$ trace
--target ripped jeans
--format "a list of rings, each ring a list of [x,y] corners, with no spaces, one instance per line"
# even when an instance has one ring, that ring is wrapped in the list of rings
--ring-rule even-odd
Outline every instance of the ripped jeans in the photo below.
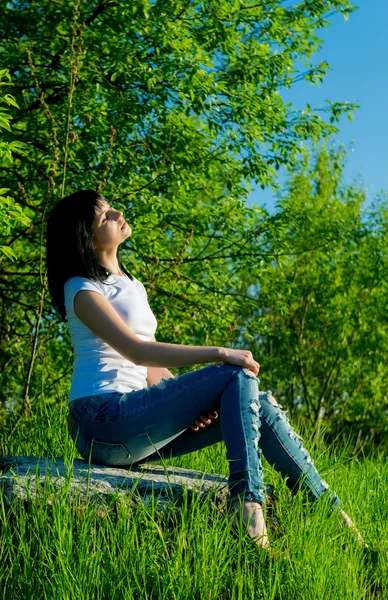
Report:
[[[137,462],[153,462],[186,454],[223,441],[226,446],[229,474],[228,483],[231,502],[239,498],[264,504],[266,487],[263,480],[262,455],[286,480],[287,486],[294,492],[300,488],[306,490],[311,501],[320,498],[325,492],[335,508],[341,503],[339,499],[320,476],[302,442],[291,426],[287,416],[269,392],[259,392],[259,380],[251,370],[226,363],[206,365],[208,366],[160,382],[146,388],[125,393],[111,392],[76,399],[70,406],[69,423],[72,427],[72,437],[81,456],[93,463],[109,466],[128,467]],[[214,411],[219,412],[219,418],[202,430],[194,431],[190,426],[202,415]]]

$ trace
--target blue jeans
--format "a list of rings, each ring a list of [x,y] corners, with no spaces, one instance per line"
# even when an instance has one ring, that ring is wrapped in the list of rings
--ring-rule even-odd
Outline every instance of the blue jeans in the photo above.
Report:
[[[76,399],[71,405],[69,416],[73,426],[72,437],[81,456],[93,463],[109,466],[126,467],[138,462],[150,462],[183,455],[220,442],[225,441],[230,471],[228,481],[231,502],[239,498],[265,503],[265,488],[261,458],[262,454],[271,465],[285,477],[287,486],[294,492],[301,487],[306,490],[311,500],[318,499],[326,492],[335,507],[341,502],[320,476],[302,442],[291,426],[287,416],[269,392],[259,392],[259,380],[250,370],[226,363],[214,364],[168,379],[162,379],[158,384],[127,393],[113,392]],[[215,410],[220,417],[202,430],[194,431],[191,426],[197,418]]]

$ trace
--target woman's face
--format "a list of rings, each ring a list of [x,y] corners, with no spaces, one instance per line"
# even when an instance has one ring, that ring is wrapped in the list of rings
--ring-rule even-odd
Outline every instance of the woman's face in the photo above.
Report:
[[[133,233],[130,227],[125,221],[122,212],[115,209],[105,199],[99,202],[95,209],[95,216],[92,223],[92,229],[95,248],[100,249],[108,249],[117,246]]]

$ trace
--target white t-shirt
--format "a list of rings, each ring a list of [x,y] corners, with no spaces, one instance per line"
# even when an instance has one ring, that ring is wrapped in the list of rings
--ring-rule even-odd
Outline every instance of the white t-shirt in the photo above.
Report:
[[[96,282],[79,276],[69,278],[64,285],[64,294],[66,313],[74,355],[74,359],[70,393],[68,402],[86,396],[118,391],[123,393],[141,389],[147,387],[147,367],[136,365],[125,358],[91,331],[74,313],[74,298],[79,290],[90,290],[104,295],[130,328],[142,341],[152,341],[157,327],[157,321],[149,305],[147,294],[143,284],[135,278],[131,280],[128,276],[109,275],[105,283]]]

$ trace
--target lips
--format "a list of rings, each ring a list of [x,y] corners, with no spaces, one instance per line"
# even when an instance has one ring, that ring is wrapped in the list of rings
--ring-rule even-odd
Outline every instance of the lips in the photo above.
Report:
[[[125,227],[127,224],[125,220],[124,219],[123,226],[122,224],[121,229]]]

